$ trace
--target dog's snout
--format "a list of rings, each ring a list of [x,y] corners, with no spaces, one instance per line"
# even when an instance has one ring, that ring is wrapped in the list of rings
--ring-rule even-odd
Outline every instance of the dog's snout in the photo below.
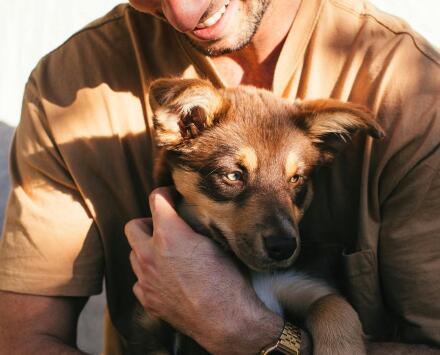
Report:
[[[275,260],[279,261],[287,259],[292,256],[297,246],[296,239],[291,237],[277,236],[267,236],[263,238],[265,247],[269,257]]]

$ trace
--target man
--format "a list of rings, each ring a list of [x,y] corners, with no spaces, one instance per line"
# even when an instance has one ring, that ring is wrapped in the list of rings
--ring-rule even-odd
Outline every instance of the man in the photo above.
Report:
[[[133,299],[131,288],[144,307],[185,332],[213,354],[254,354],[278,339],[284,321],[264,308],[230,261],[205,238],[193,232],[175,213],[168,190],[155,190],[148,198],[152,219],[133,219],[147,215],[146,194],[152,190],[151,173],[155,150],[151,129],[151,110],[146,101],[150,81],[161,76],[206,77],[218,86],[246,84],[267,88],[288,99],[330,97],[362,103],[375,112],[388,137],[378,144],[359,138],[332,165],[317,176],[315,199],[302,224],[303,248],[296,267],[336,282],[358,312],[366,333],[372,337],[372,353],[436,353],[435,347],[440,345],[440,248],[439,244],[440,182],[439,55],[401,21],[379,12],[366,2],[350,0],[271,1],[267,0],[131,0],[134,9],[122,5],[70,38],[66,43],[43,59],[32,74],[26,89],[22,120],[17,130],[11,157],[13,186],[0,253],[0,348],[3,353],[75,353],[75,329],[77,317],[89,295],[100,292],[102,276],[106,277],[110,318],[107,322],[107,353],[117,353],[124,350]],[[302,354],[310,351],[307,335],[303,330]],[[319,255],[333,256],[331,264],[320,264]],[[132,254],[122,232],[125,227]],[[130,272],[129,258],[138,282]]]

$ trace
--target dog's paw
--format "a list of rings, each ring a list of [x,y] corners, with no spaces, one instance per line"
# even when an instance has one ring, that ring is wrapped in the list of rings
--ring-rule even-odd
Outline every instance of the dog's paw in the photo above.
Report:
[[[313,339],[314,354],[325,355],[337,354],[340,355],[361,355],[366,354],[364,336],[360,320],[356,312],[346,300],[336,294],[332,294],[323,297],[318,300],[311,306],[307,315],[306,325]]]

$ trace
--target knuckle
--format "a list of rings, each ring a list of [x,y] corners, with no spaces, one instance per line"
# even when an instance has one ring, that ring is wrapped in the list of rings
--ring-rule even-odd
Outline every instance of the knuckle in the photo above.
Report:
[[[126,236],[132,235],[138,228],[142,221],[142,218],[136,218],[127,222],[124,227],[124,232]]]
[[[140,266],[140,263],[135,253],[132,251],[129,256],[129,260],[133,270],[137,276]]]
[[[157,200],[159,196],[163,198],[169,199],[170,197],[170,188],[166,186],[160,186],[151,191],[150,195],[149,196],[149,200],[150,208],[155,206],[158,200]]]
[[[140,252],[136,254],[137,258],[139,263],[143,269],[145,268],[152,263],[152,259],[149,253],[148,254],[145,250],[141,250]]]
[[[139,282],[137,282],[133,287],[133,292],[138,301],[144,310],[148,312],[149,314],[156,315],[157,313],[153,306],[151,301],[149,299],[147,292],[145,292]]]
[[[125,224],[124,229],[124,233],[127,237],[128,236],[131,234],[132,228],[133,220],[131,220]]]
[[[168,191],[168,187],[164,186],[161,186],[157,187],[151,192],[157,195],[162,194],[167,191]]]
[[[153,207],[154,207],[156,200],[157,197],[160,193],[160,188],[161,190],[160,186],[159,188],[154,189],[149,195],[148,199],[149,201],[150,208]]]
[[[153,260],[152,256],[144,251],[140,253],[136,253],[132,250],[129,257],[130,263],[135,274],[138,278],[144,277],[153,266]]]
[[[129,257],[130,265],[131,265],[134,272],[136,273],[137,262],[136,257],[136,256],[132,250],[129,255]]]
[[[132,288],[133,293],[139,302],[140,304],[144,306],[145,300],[142,289],[139,283],[140,282],[136,282]]]

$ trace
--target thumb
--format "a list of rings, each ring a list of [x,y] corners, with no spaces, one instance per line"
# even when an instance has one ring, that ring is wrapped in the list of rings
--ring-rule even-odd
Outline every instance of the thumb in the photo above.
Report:
[[[153,224],[155,231],[160,230],[178,230],[181,232],[193,231],[184,220],[178,215],[174,205],[173,196],[175,194],[175,190],[169,187],[159,187],[152,191],[149,197],[149,201]]]

